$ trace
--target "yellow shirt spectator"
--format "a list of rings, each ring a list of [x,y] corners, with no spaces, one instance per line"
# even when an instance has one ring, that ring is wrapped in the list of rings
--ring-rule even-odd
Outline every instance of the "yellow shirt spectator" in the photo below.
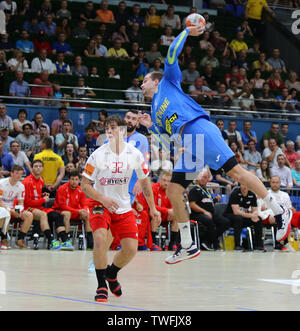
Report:
[[[240,41],[236,39],[233,39],[230,43],[230,45],[237,53],[241,51],[242,50],[246,50],[246,51],[248,50],[248,46],[247,45],[244,41]]]
[[[126,50],[123,48],[115,49],[117,48],[111,47],[113,48],[109,48],[108,53],[108,57],[114,57],[119,58],[121,57],[128,58],[129,56]]]
[[[64,168],[64,163],[61,157],[55,153],[51,150],[46,149],[41,152],[35,155],[34,160],[38,160],[37,159],[41,160],[44,164],[44,169],[41,175],[45,183],[45,184],[52,185],[56,182],[58,174],[60,168]]]
[[[261,20],[262,18],[262,13],[264,8],[268,8],[268,5],[266,0],[248,0],[248,1],[246,4],[246,9],[248,13],[248,18],[250,19]]]

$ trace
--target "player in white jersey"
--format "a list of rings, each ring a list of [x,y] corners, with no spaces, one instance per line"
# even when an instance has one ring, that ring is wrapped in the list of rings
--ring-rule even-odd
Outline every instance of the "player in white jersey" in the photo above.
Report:
[[[26,234],[30,228],[33,219],[33,215],[29,212],[24,210],[24,202],[25,190],[24,186],[20,181],[24,171],[22,166],[14,165],[11,170],[10,177],[6,178],[0,180],[0,217],[4,217],[5,219],[1,234],[2,243],[8,246],[7,236],[6,234],[7,230],[7,226],[11,218],[17,218],[21,219],[22,223],[19,231],[17,240],[16,245],[21,248],[29,248],[24,241]],[[17,205],[15,205],[15,201],[17,198]],[[6,209],[7,213],[4,213]]]
[[[107,302],[108,292],[107,281],[111,292],[117,296],[122,295],[121,287],[117,279],[117,273],[130,262],[136,253],[138,245],[138,230],[135,215],[131,207],[129,188],[129,183],[134,170],[140,182],[145,197],[150,209],[150,215],[157,221],[161,220],[160,213],[156,210],[151,185],[148,179],[149,167],[145,161],[141,152],[131,145],[125,142],[124,138],[126,134],[126,123],[120,116],[111,116],[105,120],[105,127],[108,143],[101,146],[87,160],[82,180],[82,190],[89,196],[90,224],[93,231],[94,243],[94,247],[93,254],[96,274],[98,282],[98,287],[96,293],[95,300],[101,302]],[[107,252],[110,246],[112,239],[110,233],[115,237],[119,237],[121,244],[121,250],[117,252],[111,265],[107,266]]]

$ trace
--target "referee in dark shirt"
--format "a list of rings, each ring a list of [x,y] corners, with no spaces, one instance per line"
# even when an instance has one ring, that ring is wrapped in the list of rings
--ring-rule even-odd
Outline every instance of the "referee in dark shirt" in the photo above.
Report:
[[[209,181],[210,174],[206,171],[203,171],[198,175],[197,180],[197,185],[190,190],[188,197],[191,210],[191,220],[197,221],[199,228],[199,232],[201,235],[201,229],[204,225],[206,232],[201,244],[207,250],[220,248],[219,244],[218,237],[222,235],[224,231],[230,227],[230,221],[221,215],[215,215],[214,210],[214,203],[219,202],[220,196],[213,198],[211,194],[207,189],[206,186]]]
[[[225,211],[224,216],[230,220],[234,229],[235,250],[243,250],[240,243],[240,238],[243,227],[254,226],[254,238],[253,245],[255,250],[264,250],[263,246],[262,235],[262,219],[258,216],[257,199],[255,194],[248,190],[246,186],[241,184],[240,187],[235,188],[231,193],[227,207]]]

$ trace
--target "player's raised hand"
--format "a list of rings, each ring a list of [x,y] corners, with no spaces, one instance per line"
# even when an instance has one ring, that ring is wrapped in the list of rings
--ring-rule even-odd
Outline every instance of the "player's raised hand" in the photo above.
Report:
[[[199,36],[204,33],[205,30],[206,29],[201,26],[190,26],[186,28],[189,30],[189,35],[192,36]]]
[[[151,117],[150,115],[146,113],[141,113],[143,112],[139,111],[138,114],[139,123],[143,125],[148,128],[152,126],[153,124],[152,119],[151,121]]]

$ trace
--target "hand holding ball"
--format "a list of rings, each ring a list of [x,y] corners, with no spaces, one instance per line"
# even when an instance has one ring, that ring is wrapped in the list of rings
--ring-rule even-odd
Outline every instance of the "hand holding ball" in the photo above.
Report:
[[[201,27],[204,31],[205,25],[206,27],[206,22],[203,16],[199,14],[195,13],[191,13],[193,14],[188,15],[186,19],[186,26],[189,27]]]

